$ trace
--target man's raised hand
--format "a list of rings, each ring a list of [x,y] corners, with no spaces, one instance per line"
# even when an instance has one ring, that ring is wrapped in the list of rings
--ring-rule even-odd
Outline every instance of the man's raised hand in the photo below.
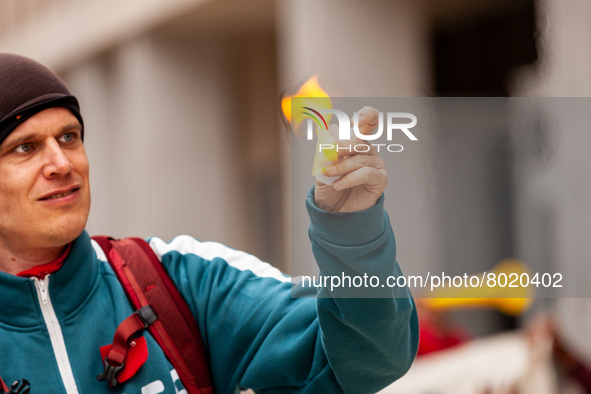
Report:
[[[383,160],[378,157],[377,149],[366,141],[356,138],[351,140],[338,142],[339,150],[339,162],[322,168],[324,175],[331,177],[341,176],[330,185],[317,181],[315,189],[315,203],[321,209],[332,212],[353,212],[365,210],[373,207],[381,196],[387,184],[388,178]],[[362,134],[369,134],[374,131],[377,125],[379,112],[374,108],[365,106],[359,113],[359,129]],[[369,145],[367,152],[358,152],[353,148],[357,145]],[[350,145],[350,149],[341,149]]]

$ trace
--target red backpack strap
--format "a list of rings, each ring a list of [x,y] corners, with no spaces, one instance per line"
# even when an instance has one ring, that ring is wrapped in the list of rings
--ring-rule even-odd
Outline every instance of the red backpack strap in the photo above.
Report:
[[[133,320],[133,328],[131,322],[117,329],[113,345],[117,343],[123,344],[134,334],[130,331],[141,328],[135,326],[138,321],[146,323],[143,328],[147,328],[164,352],[166,356],[176,370],[182,383],[189,394],[212,394],[213,390],[209,369],[208,360],[198,326],[189,308],[159,260],[147,242],[139,238],[130,238],[115,240],[105,237],[92,237],[101,246],[124,289],[133,307],[136,311],[135,315],[147,306],[155,312],[156,319],[150,322],[140,314],[140,320],[130,316],[126,321]]]
[[[9,392],[8,386],[5,383],[0,376],[0,390],[2,390],[2,392],[0,394],[5,393],[3,394],[8,394]]]

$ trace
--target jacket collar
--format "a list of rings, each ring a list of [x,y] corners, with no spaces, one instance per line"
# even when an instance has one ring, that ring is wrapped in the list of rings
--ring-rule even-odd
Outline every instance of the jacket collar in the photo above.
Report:
[[[71,248],[71,243],[69,243],[64,249],[61,255],[56,259],[49,263],[44,264],[35,266],[30,269],[23,271],[18,273],[17,276],[29,278],[32,277],[36,277],[40,279],[44,279],[47,274],[53,274],[59,270],[63,264]]]
[[[71,249],[61,268],[49,277],[49,296],[58,319],[60,320],[74,313],[92,293],[97,283],[99,272],[99,265],[86,230],[71,244]],[[0,272],[0,321],[0,325],[5,324],[9,326],[24,328],[37,326],[44,323],[38,300],[37,291],[33,279],[24,278]]]

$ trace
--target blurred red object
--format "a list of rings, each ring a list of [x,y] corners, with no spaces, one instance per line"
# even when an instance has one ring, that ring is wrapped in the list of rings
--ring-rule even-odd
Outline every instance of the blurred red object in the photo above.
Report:
[[[420,356],[450,348],[461,344],[469,340],[471,336],[467,330],[458,324],[452,321],[447,313],[431,309],[418,300],[417,305],[420,329],[419,334],[419,343],[418,356]]]

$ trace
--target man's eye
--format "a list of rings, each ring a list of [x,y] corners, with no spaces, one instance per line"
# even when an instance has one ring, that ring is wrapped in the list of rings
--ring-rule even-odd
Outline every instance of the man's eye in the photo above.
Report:
[[[62,136],[61,139],[64,142],[71,142],[74,138],[74,133],[67,133]]]
[[[30,151],[32,149],[33,145],[30,143],[25,143],[16,147],[14,151],[18,153],[26,153]]]

